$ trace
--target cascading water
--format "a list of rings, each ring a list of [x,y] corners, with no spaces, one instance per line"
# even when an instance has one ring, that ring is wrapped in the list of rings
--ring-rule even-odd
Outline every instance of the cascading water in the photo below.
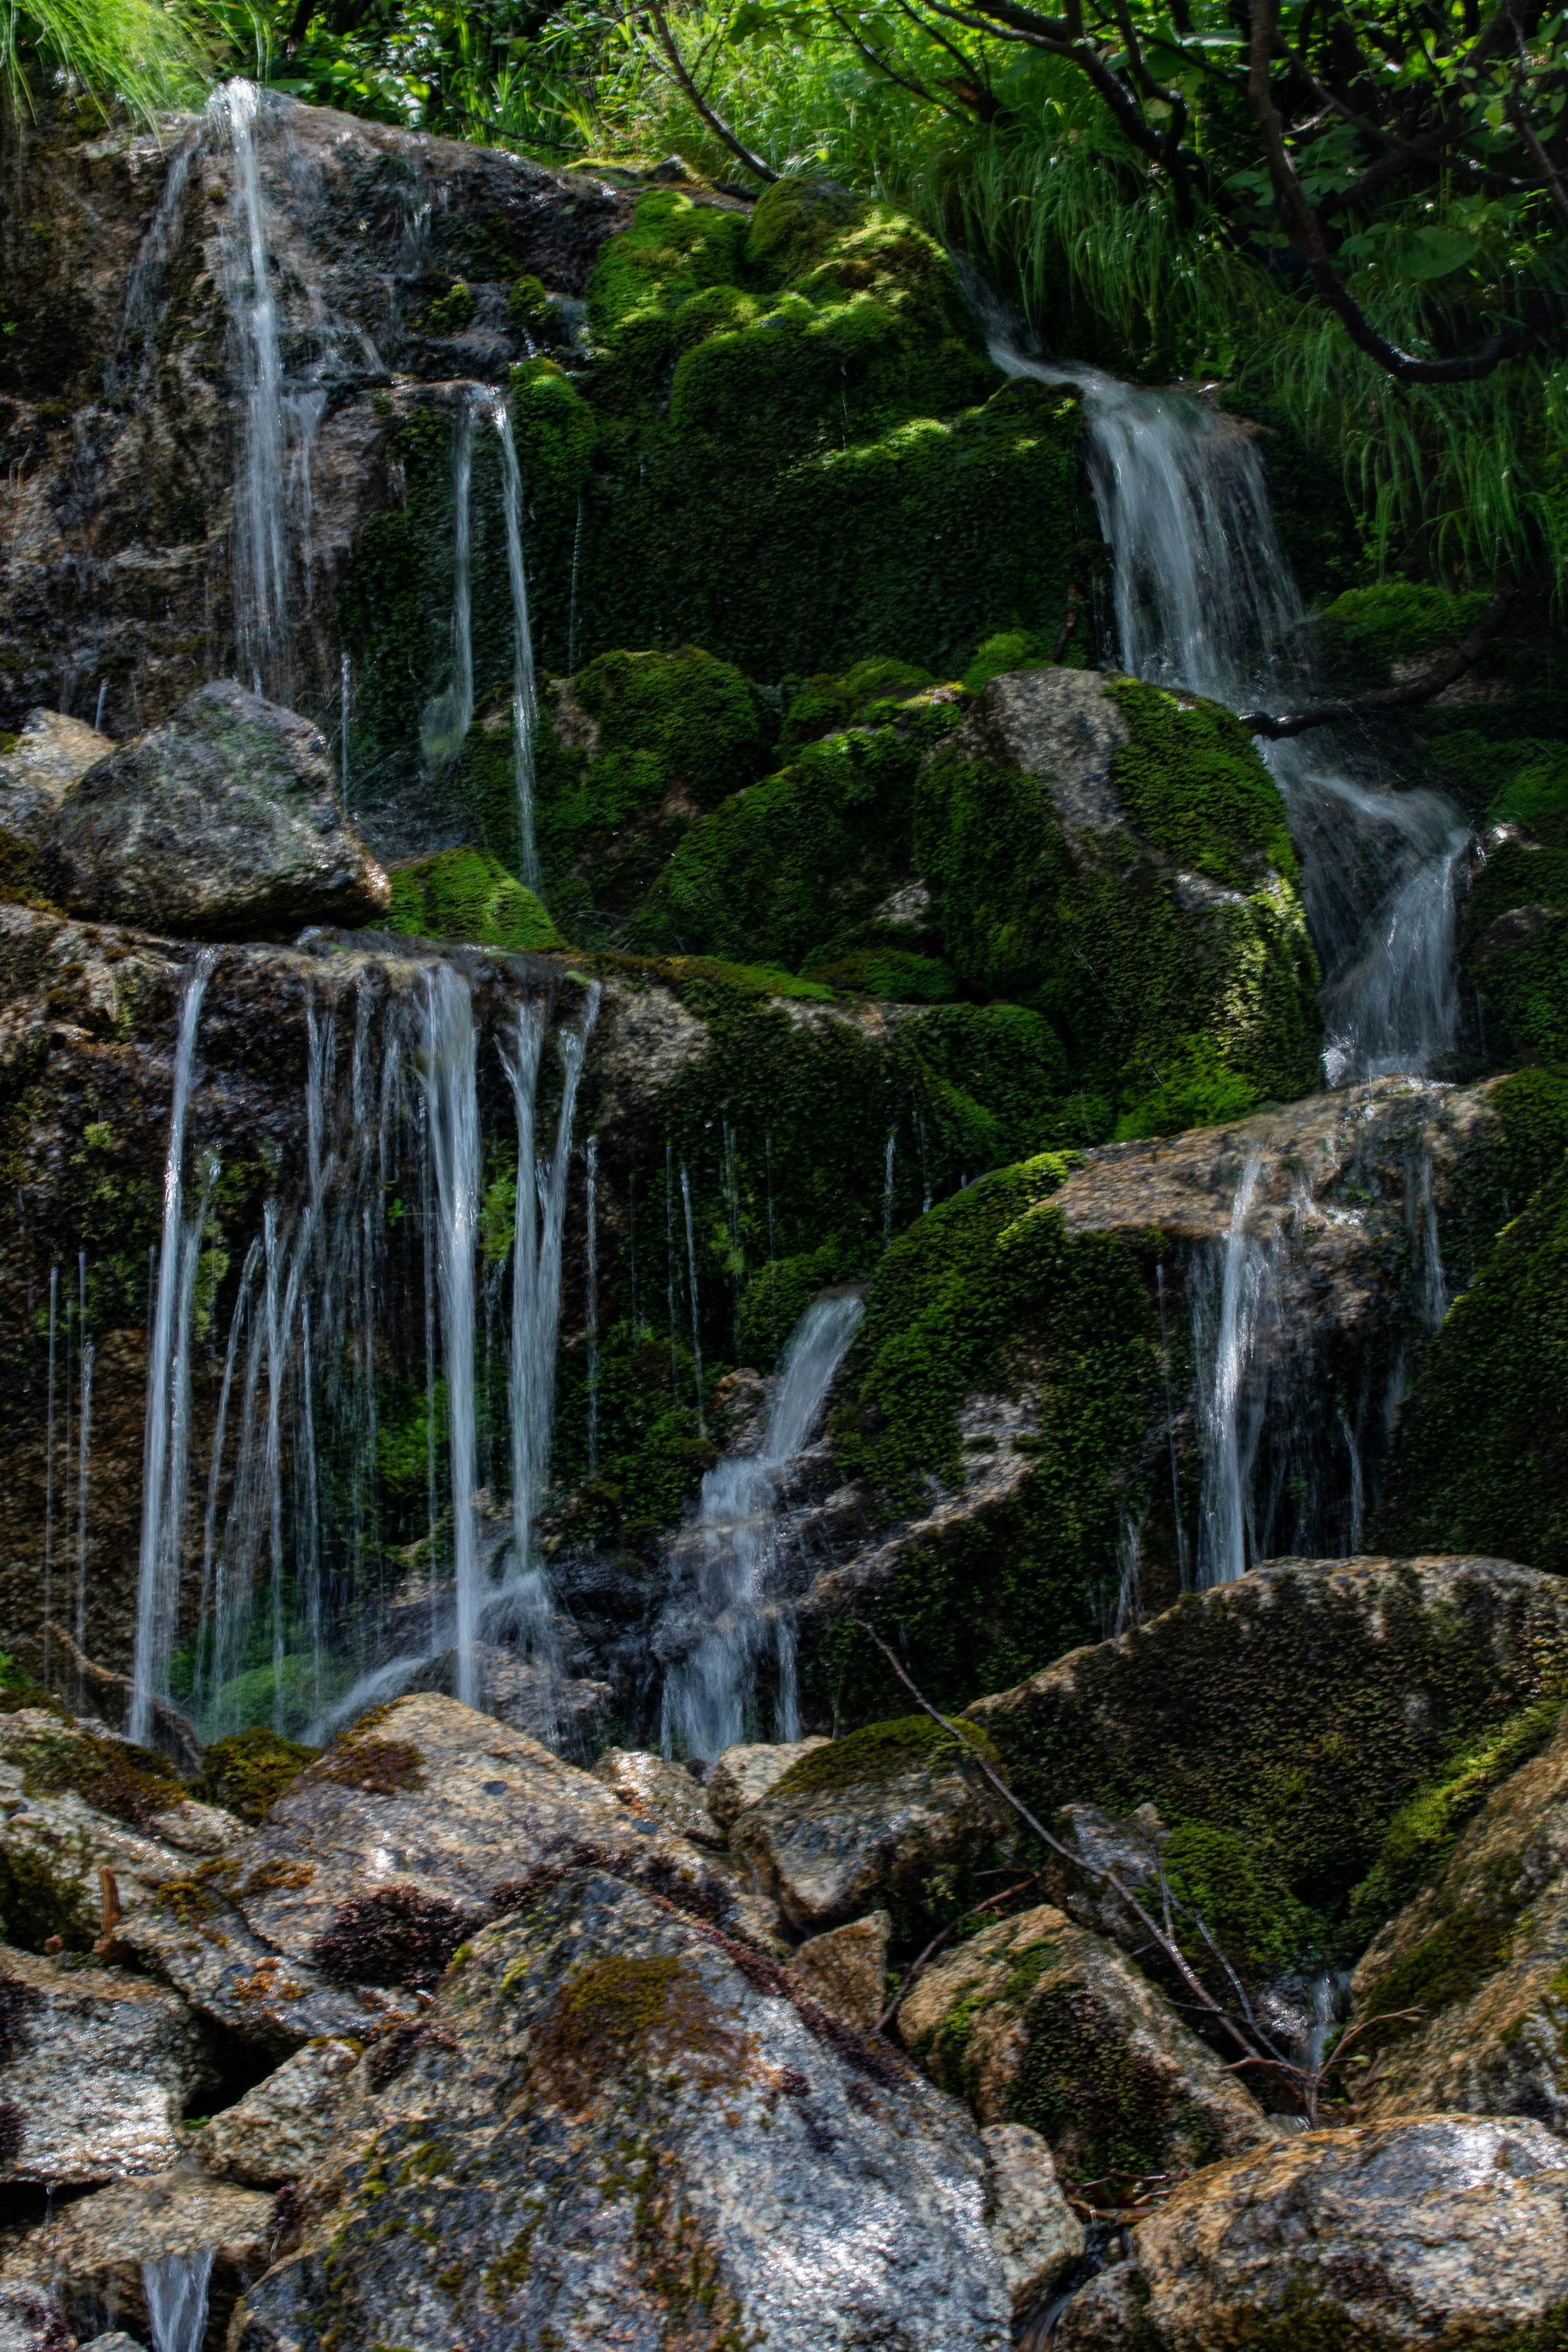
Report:
[[[711,1755],[754,1734],[755,1680],[763,1652],[773,1647],[778,1686],[773,1737],[785,1741],[800,1736],[793,1625],[787,1609],[768,1604],[767,1582],[774,1560],[779,1475],[807,1441],[864,1312],[861,1298],[853,1294],[820,1297],[808,1307],[784,1347],[759,1450],[728,1456],[704,1476],[694,1522],[674,1549],[673,1633],[685,1650],[663,1682],[661,1735],[664,1752]]]
[[[195,2254],[165,2256],[142,2264],[142,2286],[154,2352],[200,2352],[207,2324],[210,2282],[216,2252],[210,2246]]]
[[[287,529],[283,378],[277,306],[272,286],[256,135],[262,94],[253,83],[237,78],[215,94],[210,105],[227,130],[233,158],[231,248],[226,258],[226,290],[239,345],[245,405],[240,471],[236,498],[237,548],[236,572],[238,647],[241,664],[261,693],[270,662],[281,652],[288,630],[290,579]]]
[[[1270,1253],[1247,1229],[1263,1163],[1260,1153],[1247,1157],[1235,1191],[1216,1299],[1200,1274],[1194,1322],[1204,1440],[1204,1477],[1197,1556],[1198,1584],[1205,1588],[1240,1577],[1247,1566],[1246,1506],[1251,1463],[1266,1397],[1254,1383],[1244,1399],[1249,1425],[1243,1429],[1244,1384],[1259,1322],[1269,1306]]]
[[[437,1228],[437,1261],[447,1382],[446,1400],[451,1464],[458,1696],[471,1706],[480,1696],[477,1643],[481,1591],[473,1498],[478,1483],[474,1385],[475,1266],[479,1207],[480,1147],[477,1082],[477,1044],[471,992],[453,967],[442,962],[427,975],[422,1024],[422,1081],[426,1086],[436,1181]]]
[[[522,488],[509,411],[504,401],[497,394],[490,400],[490,414],[499,436],[502,463],[503,511],[513,624],[514,662],[512,704],[514,768],[518,811],[521,874],[529,887],[537,890],[541,884],[534,821],[534,742],[537,711],[537,688],[521,532]]]
[[[474,684],[471,593],[471,493],[474,440],[474,407],[466,402],[459,411],[453,441],[453,590],[450,625],[452,669],[449,685],[427,704],[421,717],[420,737],[422,752],[433,771],[447,766],[461,753],[474,713]]]
[[[1209,697],[1232,708],[1286,703],[1307,685],[1300,656],[1305,612],[1272,521],[1261,457],[1251,436],[1187,396],[1130,387],[1090,368],[1035,361],[997,341],[993,353],[1008,371],[1079,385],[1089,420],[1088,465],[1102,534],[1114,551],[1114,608],[1121,662],[1137,677]],[[1323,1000],[1331,1034],[1324,1066],[1329,1081],[1426,1070],[1454,1045],[1458,1006],[1452,969],[1458,866],[1468,828],[1440,794],[1379,790],[1298,738],[1261,747],[1283,798],[1300,861],[1307,911],[1326,977]]]

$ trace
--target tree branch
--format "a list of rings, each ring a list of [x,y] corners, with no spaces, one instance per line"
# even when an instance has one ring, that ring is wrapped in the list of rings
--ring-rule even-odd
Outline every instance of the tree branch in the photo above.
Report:
[[[715,137],[749,170],[766,184],[774,184],[780,175],[743,144],[708,102],[687,68],[671,32],[659,0],[646,0],[647,11],[674,77],[689,102]]]
[[[1315,705],[1296,712],[1276,716],[1260,711],[1238,714],[1242,725],[1253,733],[1273,740],[1291,737],[1322,725],[1356,720],[1387,710],[1427,702],[1470,667],[1497,635],[1518,590],[1511,572],[1505,567],[1499,576],[1492,596],[1476,626],[1458,647],[1419,677],[1392,688],[1375,690],[1355,699]]]

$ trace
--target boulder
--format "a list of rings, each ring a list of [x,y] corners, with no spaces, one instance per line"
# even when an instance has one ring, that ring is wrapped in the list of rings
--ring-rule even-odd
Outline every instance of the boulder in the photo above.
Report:
[[[1083,2256],[1087,2242],[1084,2231],[1058,2183],[1051,2153],[1041,2137],[1025,2125],[1008,2124],[984,2127],[981,2134],[989,2166],[988,2232],[1004,2268],[1015,2321],[1028,2314]]]
[[[1352,2021],[1370,2027],[1363,2047],[1378,2057],[1377,2074],[1364,2098],[1373,2118],[1455,2109],[1481,2115],[1533,2116],[1558,2131],[1568,2131],[1568,1723],[1564,1719],[1542,1751],[1502,1783],[1460,1836],[1444,1870],[1377,1937],[1358,1967],[1352,1985]],[[1419,2007],[1424,2017],[1379,2028],[1370,2023],[1380,2015]]]
[[[1081,2182],[1114,2175],[1184,2174],[1270,2141],[1279,2129],[1121,1950],[1047,1905],[984,1928],[920,1977],[898,2011],[900,2038],[934,2080],[966,2099],[984,2126],[1025,2123],[1042,2136],[1061,2172]]]
[[[70,2205],[53,2221],[29,2234],[10,2257],[9,2272],[16,2279],[47,2281],[80,2336],[121,2319],[145,2343],[221,2344],[223,2325],[239,2292],[268,2268],[273,2232],[271,2196],[212,2179],[192,2165],[153,2176],[104,2188]],[[166,2335],[155,2326],[149,2305],[163,2305],[163,2317],[184,2299],[188,2311],[184,2333]],[[205,2298],[210,2317],[205,2332],[189,2308]]]
[[[79,2352],[143,2352],[143,2348],[122,2330],[116,2329],[111,2332],[96,2336],[88,2343],[79,2347]]]
[[[722,1846],[723,1834],[705,1803],[702,1787],[684,1767],[658,1754],[611,1747],[592,1766],[591,1776],[611,1789],[636,1817],[666,1831],[705,1845]]]
[[[723,1830],[730,1830],[742,1812],[762,1801],[791,1768],[811,1750],[829,1743],[819,1737],[794,1743],[736,1745],[723,1750],[714,1763],[707,1785],[707,1807],[714,1822]]]
[[[10,1654],[14,1664],[73,1712],[79,1722],[89,1716],[118,1737],[130,1717],[132,1691],[130,1676],[110,1671],[86,1656],[58,1623],[49,1623],[37,1635],[12,1641]],[[189,1718],[165,1698],[152,1696],[149,1745],[181,1774],[194,1776],[201,1770],[203,1746]]]
[[[1504,2352],[1551,2342],[1568,2295],[1568,2148],[1538,2123],[1434,2115],[1379,2126],[1302,2134],[1194,2177],[1131,2233],[1131,2259],[1094,2280],[1066,2307],[1051,2340],[1053,2352],[1308,2352],[1306,2347],[1353,2346],[1357,2352],[1400,2352],[1417,2347]]]
[[[331,2159],[296,2192],[302,2235],[246,2297],[229,2337],[235,2352],[305,2352],[331,2323],[342,2343],[394,2343],[407,2352],[499,2352],[521,2344],[767,2343],[771,2352],[841,2352],[876,2341],[922,2352],[1002,2352],[1008,2340],[1008,2292],[984,2228],[984,2153],[962,2110],[922,2082],[892,2051],[791,2001],[787,1977],[702,1923],[600,1872],[577,1870],[475,1937],[419,2029],[372,2055],[376,2084]]]
[[[196,2018],[179,1995],[113,1969],[49,1959],[0,1947],[0,2113],[11,2125],[1,2140],[0,2178],[57,2185],[99,2182],[165,2169],[180,2157],[187,2137],[181,2118],[203,2069],[205,2038]]]
[[[1070,835],[1113,836],[1130,831],[1129,817],[1112,776],[1116,758],[1133,740],[1127,718],[1105,691],[1109,680],[1102,672],[1056,667],[1009,672],[991,679],[951,740],[956,756],[998,761],[1045,782],[1059,824]]]
[[[879,2023],[886,2000],[887,1959],[891,1936],[891,1920],[883,1910],[808,1939],[794,1952],[791,1970],[805,1992],[821,2005],[864,2031],[874,2032]]]
[[[38,852],[37,871],[44,887],[73,913],[178,933],[228,939],[276,936],[317,921],[353,926],[375,919],[390,903],[387,879],[344,815],[325,739],[310,721],[261,699],[233,681],[215,681],[193,695],[163,725],[121,746],[82,777],[52,816]]]
[[[243,1825],[217,1809],[192,1802],[160,1757],[44,1706],[26,1706],[0,1717],[0,1915],[13,1941],[37,1945],[58,1934],[68,1947],[85,1953],[101,1927],[100,1867],[113,1872],[121,1907],[128,1917],[144,1911],[156,1890],[187,1876],[195,1856],[213,1856],[244,1835]]]
[[[1068,1803],[1091,1805],[1122,1820],[1151,1801],[1168,1828],[1192,1822],[1241,1842],[1277,1880],[1281,1899],[1302,1899],[1331,1915],[1372,1867],[1392,1820],[1409,1797],[1473,1741],[1559,1690],[1568,1627],[1568,1580],[1504,1560],[1459,1556],[1269,1561],[1234,1582],[1193,1594],[1117,1639],[1077,1650],[1009,1690],[974,1702],[965,1713],[994,1743],[1018,1794],[1043,1821]]]
[[[54,710],[39,708],[29,710],[8,750],[0,754],[0,832],[36,849],[62,800],[85,772],[115,749],[112,740],[83,722]]]
[[[276,2187],[299,2178],[318,2164],[340,2126],[342,2111],[353,2096],[354,2072],[362,2056],[359,2044],[340,2038],[309,2042],[232,2106],[217,2114],[190,2143],[190,2151],[209,2174],[253,2187]]]
[[[516,1885],[563,1851],[584,1850],[605,1864],[728,1920],[735,1901],[731,1880],[691,1846],[635,1820],[610,1790],[525,1736],[443,1694],[421,1692],[374,1710],[292,1781],[261,1822],[223,1857],[200,1866],[125,1925],[126,1942],[198,2007],[246,2036],[284,2053],[319,2037],[362,2037],[413,2015],[466,1933],[485,1922]]]
[[[995,1801],[957,1759],[954,1746],[923,1716],[869,1727],[799,1759],[763,1799],[746,1808],[731,1825],[731,1846],[751,1863],[795,1927],[813,1932],[850,1919],[888,1896],[917,1900],[930,1872],[951,1860],[969,1859],[977,1846],[995,1838],[1001,1826]]]

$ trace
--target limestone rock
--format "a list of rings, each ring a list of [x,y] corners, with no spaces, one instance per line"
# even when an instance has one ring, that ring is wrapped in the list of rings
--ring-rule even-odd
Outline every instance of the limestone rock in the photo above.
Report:
[[[704,1801],[702,1787],[685,1768],[654,1753],[611,1748],[592,1766],[591,1776],[613,1790],[635,1817],[701,1844],[722,1845],[722,1834]]]
[[[1042,1906],[984,1929],[920,1977],[899,2011],[899,2030],[906,2046],[939,2084],[966,2095],[982,2124],[1025,2123],[1040,2133],[1062,2172],[1082,2181],[1114,2173],[1185,2173],[1271,2140],[1278,2129],[1119,1947],[1079,1927],[1052,1906]]]
[[[1367,2111],[1373,2118],[1445,2110],[1535,2117],[1557,2131],[1568,2131],[1568,1722],[1565,1718],[1543,1749],[1504,1781],[1465,1831],[1440,1876],[1384,1928],[1363,1957],[1354,1978],[1352,2022],[1417,2005],[1428,2012],[1423,2021],[1376,2030],[1368,2047],[1382,2042],[1378,2078],[1368,2097]]]
[[[36,848],[64,796],[88,769],[114,750],[112,740],[79,720],[54,710],[40,708],[28,711],[9,751],[0,755],[0,831]]]
[[[981,2133],[989,2166],[988,2231],[1006,2278],[1015,2321],[1028,2313],[1081,2260],[1086,2245],[1085,2232],[1058,2183],[1050,2150],[1039,2135],[1025,2125],[987,2126]]]
[[[232,2106],[216,2115],[191,2144],[191,2153],[211,2175],[255,2187],[277,2187],[314,2168],[338,2130],[362,2052],[356,2042],[339,2039],[309,2042]]]
[[[43,2285],[0,2281],[0,2352],[70,2352],[73,2340],[65,2310],[51,2291]],[[102,2346],[112,2346],[112,2352],[120,2352],[122,2343],[129,2352],[142,2352],[126,2338],[105,2339],[101,2346],[83,2347],[83,2352],[102,2352]]]
[[[181,2118],[203,2068],[205,2037],[196,2018],[178,1995],[117,1969],[58,1962],[0,1946],[0,2112],[9,2112],[20,2141],[0,2165],[0,2178],[58,2185],[96,2182],[163,2170],[178,2159],[187,2137]]]
[[[1405,2347],[1458,2346],[1496,2352],[1547,2339],[1544,2323],[1568,2301],[1568,2147],[1535,2121],[1433,2115],[1371,2126],[1302,2134],[1194,2177],[1131,2232],[1131,2263],[1103,2274],[1067,2306],[1052,2339],[1052,2352],[1236,2352],[1247,2346],[1354,2345],[1360,2352],[1405,2352]]]
[[[1004,2352],[1009,2299],[984,2228],[984,2151],[963,2115],[882,2045],[820,2040],[786,1996],[788,1979],[754,1958],[742,1970],[710,1930],[616,1880],[584,1870],[475,1937],[421,2030],[380,2062],[380,2083],[331,2160],[297,2192],[306,2234],[248,2294],[232,2328],[233,2352],[298,2352],[318,2345],[329,2313],[346,2343],[382,2341],[415,2352],[500,2352],[528,2341],[584,2345],[765,2340],[772,2352],[845,2352],[876,2340],[919,2352]]]
[[[1104,695],[1109,679],[1099,671],[1052,667],[999,675],[985,685],[977,709],[965,719],[951,741],[961,757],[994,759],[1046,781],[1063,828],[1070,833],[1112,834],[1128,831],[1128,821],[1110,773],[1115,756],[1131,739],[1123,713]]]
[[[390,886],[343,814],[325,740],[310,721],[264,701],[233,681],[215,681],[190,697],[166,723],[121,746],[82,778],[49,823],[38,857],[39,878],[76,914],[214,938],[268,937],[313,922],[363,923],[385,910]]]
[[[790,1769],[806,1753],[828,1743],[819,1737],[794,1743],[736,1745],[723,1750],[715,1761],[707,1784],[707,1807],[715,1823],[728,1831],[742,1811],[761,1801]]]
[[[271,2250],[273,2198],[216,2180],[187,2166],[100,2189],[66,2208],[53,2222],[31,2233],[11,2258],[11,2275],[48,2282],[80,2334],[97,2326],[106,2307],[146,2342],[154,2340],[146,2298],[146,2269],[212,2255],[207,2292],[210,2331],[204,2340],[222,2342],[222,2325],[241,2287],[265,2272]]]
[[[877,2029],[886,2000],[887,1956],[892,1934],[889,1915],[880,1911],[816,1936],[799,1946],[792,1957],[791,1969],[805,1992],[826,2008],[868,2032]]]
[[[803,1762],[733,1822],[731,1846],[752,1864],[795,1927],[815,1931],[843,1922],[892,1894],[913,1893],[929,1871],[995,1836],[999,1824],[991,1799],[980,1793],[956,1760],[923,1738],[924,1718],[853,1735]]]

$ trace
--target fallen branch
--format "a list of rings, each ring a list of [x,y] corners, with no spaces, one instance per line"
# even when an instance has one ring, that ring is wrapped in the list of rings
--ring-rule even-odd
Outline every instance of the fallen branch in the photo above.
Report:
[[[1512,573],[1506,568],[1500,572],[1490,601],[1478,623],[1462,643],[1417,677],[1354,698],[1318,704],[1296,712],[1276,715],[1259,711],[1238,713],[1240,723],[1252,733],[1273,740],[1291,737],[1322,725],[1359,720],[1392,709],[1426,703],[1471,667],[1497,635],[1518,591]]]

